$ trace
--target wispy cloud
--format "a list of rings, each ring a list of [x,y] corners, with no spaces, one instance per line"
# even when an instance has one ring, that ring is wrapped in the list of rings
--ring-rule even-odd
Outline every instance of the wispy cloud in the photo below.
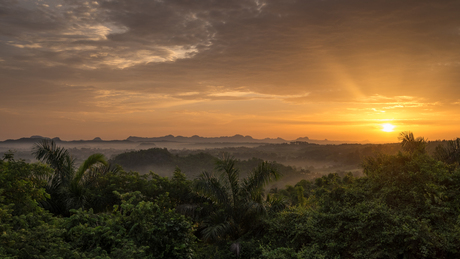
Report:
[[[153,62],[166,62],[189,57],[198,52],[198,47],[209,46],[213,36],[209,29],[209,23],[199,18],[191,11],[183,10],[177,13],[167,4],[157,1],[153,1],[148,5],[148,9],[143,10],[135,5],[127,5],[124,10],[120,1],[116,2],[104,1],[102,5],[95,1],[91,2],[77,1],[70,4],[62,5],[38,4],[34,7],[27,0],[20,0],[16,3],[12,3],[6,10],[18,15],[15,19],[6,20],[2,23],[9,27],[4,43],[22,49],[30,49],[28,58],[48,66],[67,65],[87,69],[95,69],[105,66],[113,68],[125,68]],[[161,18],[152,14],[148,15],[149,19],[142,21],[142,29],[134,24],[137,15],[143,16],[153,10],[158,13],[164,12],[174,16],[167,19],[176,20],[167,26],[171,31],[157,38],[155,29]],[[40,58],[37,51],[55,53],[54,58]],[[118,19],[118,15],[123,16],[130,15],[133,20],[124,22]],[[179,32],[184,40],[176,40]],[[149,31],[149,27],[154,30]],[[163,33],[166,28],[162,28]]]

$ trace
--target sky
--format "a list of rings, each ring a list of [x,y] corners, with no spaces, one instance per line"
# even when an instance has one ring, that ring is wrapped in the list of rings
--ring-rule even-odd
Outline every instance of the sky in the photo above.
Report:
[[[396,142],[400,131],[411,131],[430,140],[460,138],[460,1],[386,0],[228,0],[109,0],[93,1],[59,0],[1,0],[0,6],[0,140],[40,135],[68,140],[100,138],[105,139],[124,139],[130,136],[151,137],[169,135],[217,137],[239,134],[262,138],[295,139],[299,137],[348,141]],[[391,124],[395,128],[390,132],[383,131],[383,124]]]

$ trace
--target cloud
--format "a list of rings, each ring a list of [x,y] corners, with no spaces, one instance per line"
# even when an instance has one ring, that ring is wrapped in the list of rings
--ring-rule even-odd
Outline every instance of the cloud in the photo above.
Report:
[[[27,55],[29,61],[34,61],[47,66],[67,65],[87,69],[95,69],[105,66],[112,68],[125,68],[141,64],[147,64],[153,62],[165,62],[193,56],[198,50],[211,44],[212,34],[208,29],[209,23],[201,19],[194,13],[185,9],[178,12],[171,6],[159,1],[152,1],[144,6],[134,5],[117,1],[86,2],[82,1],[66,1],[66,5],[58,5],[38,4],[34,7],[32,2],[25,0],[9,1],[0,6],[5,9],[7,19],[3,21],[4,28],[0,32],[7,39],[1,41],[5,44],[24,49],[23,55]],[[44,57],[42,52],[55,54]],[[165,24],[164,19],[170,20]]]
[[[341,89],[340,97],[354,97],[374,94],[382,87],[396,95],[402,90],[407,94],[418,87],[414,82],[407,83],[405,78],[412,78],[418,73],[418,80],[429,84],[440,77],[419,71],[431,69],[434,60],[443,60],[446,56],[454,63],[452,52],[459,52],[443,40],[453,36],[448,31],[457,27],[455,12],[451,1],[438,2],[362,1],[297,1],[284,2],[272,1],[142,1],[134,3],[126,0],[89,2],[81,1],[44,1],[50,8],[43,8],[25,0],[3,2],[2,8],[7,13],[2,20],[1,43],[18,49],[8,49],[14,56],[3,54],[11,67],[24,66],[26,61],[30,66],[48,66],[50,71],[56,68],[72,70],[76,68],[99,71],[101,80],[106,79],[103,72],[112,69],[127,69],[109,77],[117,77],[116,81],[151,80],[156,81],[147,87],[131,84],[130,88],[149,90],[161,88],[176,88],[185,84],[187,88],[199,87],[200,82],[210,85],[223,85],[230,88],[249,87],[251,91],[266,94],[284,94],[285,89],[295,95],[310,92],[310,97],[331,98],[327,91],[317,92],[318,89]],[[137,78],[130,77],[134,70]]]
[[[64,117],[67,111],[70,117],[79,112],[132,116],[144,113],[156,118],[182,110],[197,114],[212,109],[233,118],[247,112],[256,117],[264,113],[279,116],[304,116],[307,121],[320,121],[317,116],[342,121],[359,117],[382,119],[420,116],[443,119],[448,114],[458,114],[457,102],[460,95],[458,65],[460,61],[459,4],[455,0],[437,1],[358,0],[294,1],[256,0],[216,1],[207,0],[199,1],[180,0],[154,1],[102,0],[98,1],[56,0],[31,1],[27,0],[2,0],[0,4],[0,109],[27,113],[60,111]]]
[[[238,90],[233,91],[217,91],[203,94],[204,98],[212,100],[224,100],[228,99],[229,100],[245,100],[268,99],[266,100],[274,99],[287,101],[291,101],[294,99],[302,98],[308,96],[308,94],[290,95],[289,94],[285,95],[277,94],[279,95],[271,94],[264,94],[246,90],[247,91]]]

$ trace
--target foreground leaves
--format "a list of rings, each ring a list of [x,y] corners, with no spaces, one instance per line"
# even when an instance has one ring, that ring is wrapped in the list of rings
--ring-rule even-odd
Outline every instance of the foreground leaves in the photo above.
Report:
[[[64,223],[67,231],[66,238],[78,252],[81,258],[94,258],[99,255],[103,258],[192,258],[193,254],[192,248],[195,242],[192,225],[181,215],[171,209],[158,206],[166,202],[168,196],[161,196],[154,203],[142,201],[142,196],[138,192],[121,195],[122,202],[121,206],[115,206],[112,213],[106,213],[94,214],[93,211],[73,210],[74,214]]]

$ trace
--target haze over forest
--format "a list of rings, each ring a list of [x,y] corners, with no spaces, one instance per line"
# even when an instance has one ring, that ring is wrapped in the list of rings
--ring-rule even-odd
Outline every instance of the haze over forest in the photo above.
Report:
[[[111,164],[120,166],[126,170],[147,174],[153,172],[161,176],[171,177],[177,167],[190,179],[194,179],[204,172],[211,172],[215,170],[215,161],[225,155],[229,155],[237,160],[237,164],[244,176],[261,161],[270,161],[276,163],[278,168],[283,175],[283,179],[273,185],[283,187],[287,184],[293,185],[304,179],[312,180],[333,173],[337,173],[341,176],[348,172],[358,176],[362,176],[362,163],[366,158],[383,154],[394,155],[402,149],[400,143],[375,144],[367,143],[351,143],[323,140],[316,140],[303,137],[294,140],[274,139],[255,139],[250,136],[237,135],[229,137],[207,138],[198,136],[188,137],[168,135],[167,136],[147,138],[131,136],[123,140],[103,140],[99,137],[89,140],[82,140],[64,141],[57,137],[52,139],[57,146],[67,149],[76,162],[80,164],[93,154],[98,153],[103,154]],[[0,156],[13,153],[16,158],[31,162],[37,161],[33,153],[37,145],[50,138],[35,135],[30,137],[0,141]],[[432,154],[438,145],[445,145],[445,141],[428,141],[426,147],[427,153]]]
[[[300,136],[308,136],[312,139],[324,139],[345,141],[396,142],[398,132],[410,130],[431,140],[456,138],[460,125],[460,72],[460,2],[455,0],[431,1],[364,0],[288,1],[257,0],[213,1],[145,1],[111,0],[89,1],[57,0],[2,0],[0,4],[0,116],[1,125],[0,140],[15,139],[31,135],[58,136],[64,140],[91,139],[97,136],[103,139],[124,139],[130,136],[152,137],[169,135],[217,137],[244,134],[258,139],[271,138],[295,139]]]

